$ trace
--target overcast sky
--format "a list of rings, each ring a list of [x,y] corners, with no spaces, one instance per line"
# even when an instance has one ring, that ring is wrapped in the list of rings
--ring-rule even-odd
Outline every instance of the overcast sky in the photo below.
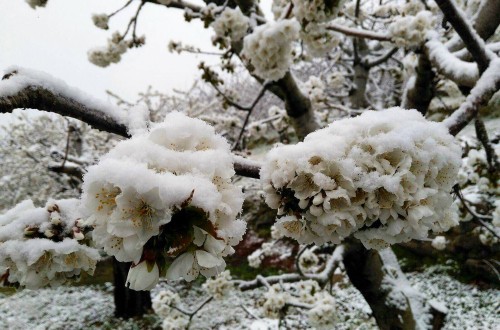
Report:
[[[214,57],[188,54],[173,54],[168,52],[167,47],[170,40],[180,40],[194,45],[204,50],[213,50],[211,43],[212,31],[203,28],[200,21],[184,22],[182,10],[164,8],[158,5],[146,4],[139,19],[138,35],[146,34],[146,45],[141,48],[129,50],[122,58],[121,62],[105,68],[96,67],[87,60],[87,52],[90,48],[106,45],[106,41],[114,31],[124,31],[129,20],[140,2],[135,0],[129,8],[111,19],[110,29],[106,31],[96,28],[93,24],[91,18],[92,13],[110,13],[124,4],[126,0],[49,0],[47,7],[34,10],[23,0],[0,0],[0,73],[12,64],[44,71],[67,82],[67,83],[101,99],[109,99],[104,90],[110,90],[130,101],[136,100],[137,93],[146,90],[148,85],[167,93],[173,89],[188,89],[199,74],[197,64],[202,60],[213,63],[218,59]]]

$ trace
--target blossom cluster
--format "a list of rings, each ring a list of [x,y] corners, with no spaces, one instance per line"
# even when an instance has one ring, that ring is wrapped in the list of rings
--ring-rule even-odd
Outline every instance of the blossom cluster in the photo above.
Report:
[[[74,211],[77,207],[79,200],[69,200],[51,201],[43,208],[36,208],[31,200],[26,200],[4,214],[0,216],[0,278],[4,285],[16,283],[30,289],[36,289],[48,285],[57,286],[69,280],[78,278],[82,271],[93,274],[97,262],[100,258],[98,251],[86,245],[87,241],[84,234],[86,228],[82,226]]]
[[[183,314],[177,310],[173,308],[175,305],[180,303],[180,298],[178,294],[169,290],[162,290],[156,295],[152,301],[152,305],[153,309],[157,315],[163,319],[162,324],[162,330],[171,330],[184,329],[188,326],[189,322],[188,318]]]
[[[216,17],[215,21],[211,23],[211,26],[214,30],[218,38],[224,38],[229,37],[232,42],[236,42],[244,38],[246,34],[249,27],[249,18],[242,13],[239,7],[235,9],[227,7]]]
[[[99,28],[104,30],[108,30],[109,28],[108,24],[109,22],[109,16],[106,14],[93,14],[92,16],[92,20],[95,26]]]
[[[233,282],[231,282],[232,278],[229,271],[227,270],[221,273],[216,277],[212,279],[211,278],[207,279],[205,283],[203,284],[203,288],[212,296],[216,299],[221,299],[228,294],[230,290],[234,288]]]
[[[300,36],[309,55],[315,57],[321,57],[328,53],[334,48],[338,46],[341,40],[341,35],[335,32],[327,30],[326,25],[322,24],[310,23],[301,29]]]
[[[332,329],[337,319],[337,312],[335,300],[328,292],[322,290],[316,281],[309,280],[305,280],[294,283],[280,283],[269,286],[268,290],[264,295],[264,300],[262,306],[263,313],[266,317],[273,318],[280,318],[283,314],[286,306],[302,306],[309,309],[307,313],[309,322],[312,326],[318,329]]]
[[[335,0],[331,1],[317,0],[293,0],[293,11],[294,15],[297,19],[302,25],[306,25],[311,22],[320,23],[328,21],[336,17],[344,4],[346,0]]]
[[[244,38],[244,42],[242,56],[247,60],[254,70],[253,72],[261,78],[273,81],[283,78],[291,65],[293,60],[293,50],[292,43],[299,38],[300,26],[296,20],[292,19],[287,19],[276,22],[269,23],[256,27],[253,32]]]
[[[305,140],[297,145],[279,146],[268,153],[261,171],[267,205],[279,211],[275,226],[282,236],[288,236],[303,244],[315,243],[319,245],[327,242],[338,243],[352,234],[370,248],[383,248],[396,243],[426,238],[429,231],[438,232],[444,231],[457,224],[456,214],[449,209],[453,201],[450,192],[460,165],[461,149],[443,125],[426,121],[418,111],[393,108],[383,111],[367,111],[358,117],[340,120],[307,136]]]
[[[102,67],[106,67],[112,63],[117,63],[121,60],[121,56],[127,51],[128,47],[127,43],[121,36],[117,31],[112,35],[112,39],[108,39],[108,43],[106,47],[102,47],[96,48],[89,50],[88,54],[88,58],[90,62],[98,66]]]
[[[400,16],[395,18],[394,22],[390,24],[388,29],[391,36],[396,45],[402,47],[420,47],[425,41],[427,32],[432,29],[434,24],[433,15],[430,11],[424,11],[419,12],[415,15]]]
[[[205,276],[213,276],[221,272],[225,266],[223,257],[234,252],[233,246],[241,240],[246,228],[246,223],[236,218],[242,208],[243,196],[241,189],[231,183],[231,178],[234,174],[233,162],[229,146],[224,138],[216,134],[212,127],[200,120],[187,117],[176,112],[167,115],[164,122],[152,125],[148,131],[135,135],[130,139],[119,143],[95,165],[89,168],[84,178],[82,201],[82,209],[88,223],[94,227],[93,238],[97,245],[120,261],[134,263],[129,272],[128,285],[135,290],[150,290],[157,282],[160,275],[173,279],[194,280],[200,273]],[[173,261],[167,270],[167,260]]]

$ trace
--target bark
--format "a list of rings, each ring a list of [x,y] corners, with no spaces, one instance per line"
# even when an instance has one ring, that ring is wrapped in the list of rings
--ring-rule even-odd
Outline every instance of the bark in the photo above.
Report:
[[[120,317],[126,319],[136,317],[141,317],[150,311],[152,306],[150,292],[148,291],[136,291],[128,289],[125,285],[126,283],[127,276],[131,263],[122,263],[113,258],[114,289],[115,315],[116,317]]]
[[[373,315],[376,320],[378,326],[383,330],[408,330],[419,329],[424,322],[431,325],[433,329],[440,329],[444,324],[444,313],[436,309],[426,301],[424,296],[419,295],[414,289],[410,296],[400,285],[404,287],[408,285],[407,281],[400,269],[394,263],[395,257],[392,250],[388,249],[383,252],[379,252],[375,250],[366,250],[359,241],[350,241],[346,246],[344,254],[344,263],[346,271],[352,284],[360,291],[371,308]],[[406,299],[406,304],[390,304],[390,296],[396,289],[403,293]],[[388,286],[384,280],[391,274],[389,271],[392,267],[399,285]],[[420,308],[428,314],[426,316],[415,314]],[[428,317],[427,322],[423,321]]]
[[[404,94],[404,98],[401,106],[406,109],[415,109],[424,115],[427,113],[429,106],[434,95],[434,85],[433,81],[435,77],[430,61],[425,54],[421,54],[419,57],[413,84],[408,86]]]
[[[353,69],[354,69],[354,88],[350,96],[351,103],[353,108],[358,109],[362,109],[367,108],[369,104],[366,98],[366,89],[368,81],[369,72],[369,68],[365,65],[363,59],[368,55],[369,51],[366,41],[363,39],[354,39],[354,47],[357,48]]]

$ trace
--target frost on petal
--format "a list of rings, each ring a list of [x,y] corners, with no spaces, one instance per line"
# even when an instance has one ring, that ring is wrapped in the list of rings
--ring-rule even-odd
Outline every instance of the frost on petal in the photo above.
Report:
[[[340,120],[307,136],[304,141],[295,145],[280,146],[270,151],[260,173],[269,206],[278,210],[278,217],[275,227],[278,234],[293,238],[303,244],[332,242],[337,244],[352,234],[370,248],[382,248],[412,239],[425,239],[430,231],[442,233],[458,223],[449,210],[453,201],[450,193],[460,165],[461,149],[442,124],[426,121],[417,111],[393,108],[383,111],[366,111],[358,117]]]

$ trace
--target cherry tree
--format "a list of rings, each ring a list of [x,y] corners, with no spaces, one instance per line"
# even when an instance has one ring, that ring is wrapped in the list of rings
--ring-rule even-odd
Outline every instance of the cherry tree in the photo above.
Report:
[[[113,32],[106,46],[89,50],[88,57],[93,64],[104,67],[118,63],[131,48],[145,46],[146,38],[138,35],[138,19],[144,6],[160,6],[183,11],[187,21],[198,19],[214,31],[213,43],[221,50],[218,68],[200,64],[204,80],[215,90],[212,99],[222,102],[213,114],[205,111],[193,112],[185,105],[176,110],[216,123],[231,127],[222,135],[204,121],[173,110],[160,120],[149,95],[144,96],[146,105],[114,106],[88,96],[45,73],[19,67],[8,68],[0,84],[0,112],[10,112],[21,107],[44,110],[83,121],[94,128],[124,138],[94,164],[79,163],[85,172],[80,199],[50,200],[39,209],[31,201],[23,201],[0,217],[0,269],[4,282],[32,288],[63,283],[95,268],[99,249],[121,261],[131,263],[125,283],[129,289],[150,291],[161,279],[191,281],[201,275],[209,278],[204,287],[211,296],[193,311],[181,308],[176,294],[164,291],[152,305],[165,319],[164,328],[188,327],[190,318],[213,299],[221,298],[227,290],[266,287],[264,315],[281,319],[290,307],[306,310],[310,324],[318,328],[330,328],[338,320],[333,299],[326,290],[336,269],[343,269],[370,306],[380,329],[442,328],[446,310],[409,286],[390,245],[425,239],[459,224],[451,193],[460,171],[462,149],[454,136],[473,120],[493,174],[498,172],[498,162],[479,114],[500,87],[500,46],[492,40],[500,22],[500,2],[493,0],[457,3],[452,0],[398,2],[293,0],[272,2],[273,20],[266,19],[257,1],[208,2],[203,5],[174,0],[126,1],[123,7],[112,14],[95,14],[92,19],[97,28],[108,29],[108,21],[132,4],[138,8],[123,32]],[[233,176],[258,179],[267,205],[277,213],[272,232],[274,241],[286,237],[301,244],[295,273],[264,277],[260,275],[250,281],[233,280],[225,270],[225,261],[245,234],[246,223],[240,217],[244,195]],[[289,133],[288,144],[275,146],[259,162],[242,157],[246,136],[250,139],[264,129]],[[440,87],[443,81],[466,97],[441,123],[424,119]],[[250,100],[226,86],[236,68],[243,68],[255,88]],[[273,241],[248,258],[257,267],[262,256],[273,251]],[[269,108],[267,119],[250,122],[261,102]],[[174,41],[168,47],[176,52],[204,52]],[[497,237],[498,205],[491,225],[485,224]],[[58,171],[67,173],[71,161],[66,155]],[[48,1],[28,0],[32,8],[43,7]],[[443,248],[443,238],[434,238],[435,249]]]

